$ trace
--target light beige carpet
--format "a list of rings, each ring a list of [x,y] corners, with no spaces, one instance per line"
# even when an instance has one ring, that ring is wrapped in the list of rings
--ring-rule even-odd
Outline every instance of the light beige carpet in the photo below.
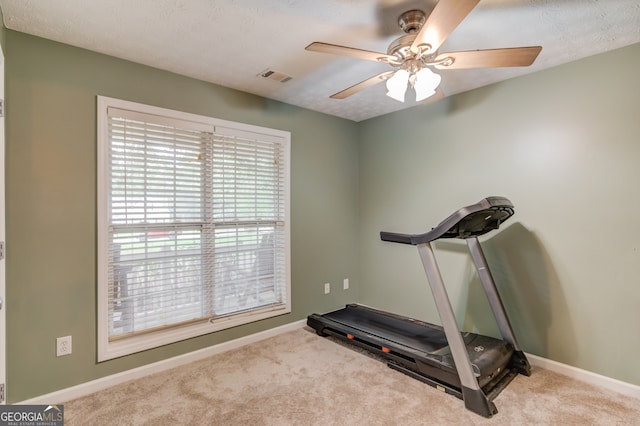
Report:
[[[66,425],[386,425],[538,425],[640,425],[640,400],[597,388],[542,369],[534,369],[531,377],[518,376],[494,401],[499,411],[492,419],[486,419],[464,409],[463,402],[389,368],[380,360],[327,338],[318,337],[312,330],[304,328],[184,366],[126,383],[64,404]]]

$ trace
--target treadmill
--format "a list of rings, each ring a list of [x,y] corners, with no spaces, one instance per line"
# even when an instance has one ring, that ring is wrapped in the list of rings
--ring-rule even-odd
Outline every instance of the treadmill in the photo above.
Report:
[[[381,240],[417,246],[442,325],[440,326],[356,304],[349,304],[345,308],[321,315],[315,314],[308,316],[307,323],[320,336],[334,336],[383,357],[390,367],[463,400],[466,408],[485,417],[490,417],[498,412],[493,400],[518,374],[531,375],[531,368],[524,353],[518,344],[477,237],[497,228],[514,214],[514,207],[508,199],[503,197],[487,197],[474,204],[457,210],[429,232],[414,235],[385,232],[380,232]],[[461,238],[466,242],[502,337],[499,339],[459,330],[433,250],[431,242],[441,238]]]

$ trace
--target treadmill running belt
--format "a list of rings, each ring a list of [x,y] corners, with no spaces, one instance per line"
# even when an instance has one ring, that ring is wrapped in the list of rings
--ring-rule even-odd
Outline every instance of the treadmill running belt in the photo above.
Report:
[[[448,346],[445,334],[439,327],[419,321],[401,317],[379,311],[361,308],[356,305],[348,305],[348,307],[323,315],[328,319],[347,325],[365,333],[375,335],[398,344],[428,353],[433,352]]]

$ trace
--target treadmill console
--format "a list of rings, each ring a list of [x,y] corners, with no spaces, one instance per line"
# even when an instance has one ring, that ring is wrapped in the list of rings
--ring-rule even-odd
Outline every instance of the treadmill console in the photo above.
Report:
[[[497,228],[514,214],[514,205],[505,197],[487,197],[472,205],[459,209],[444,220],[430,231],[423,234],[404,234],[385,232],[380,232],[381,240],[386,241],[415,245],[433,241],[442,238],[457,238],[464,239],[481,235]]]

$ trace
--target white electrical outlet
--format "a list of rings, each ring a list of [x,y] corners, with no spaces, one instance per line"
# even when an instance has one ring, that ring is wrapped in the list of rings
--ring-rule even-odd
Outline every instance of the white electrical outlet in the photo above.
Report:
[[[58,357],[71,354],[72,352],[72,336],[67,336],[63,337],[56,338],[56,356]]]
[[[349,279],[347,278],[346,277],[343,281],[343,289],[345,290],[349,289]]]
[[[330,292],[330,283],[325,283],[324,286],[324,292],[325,294],[329,294]]]

